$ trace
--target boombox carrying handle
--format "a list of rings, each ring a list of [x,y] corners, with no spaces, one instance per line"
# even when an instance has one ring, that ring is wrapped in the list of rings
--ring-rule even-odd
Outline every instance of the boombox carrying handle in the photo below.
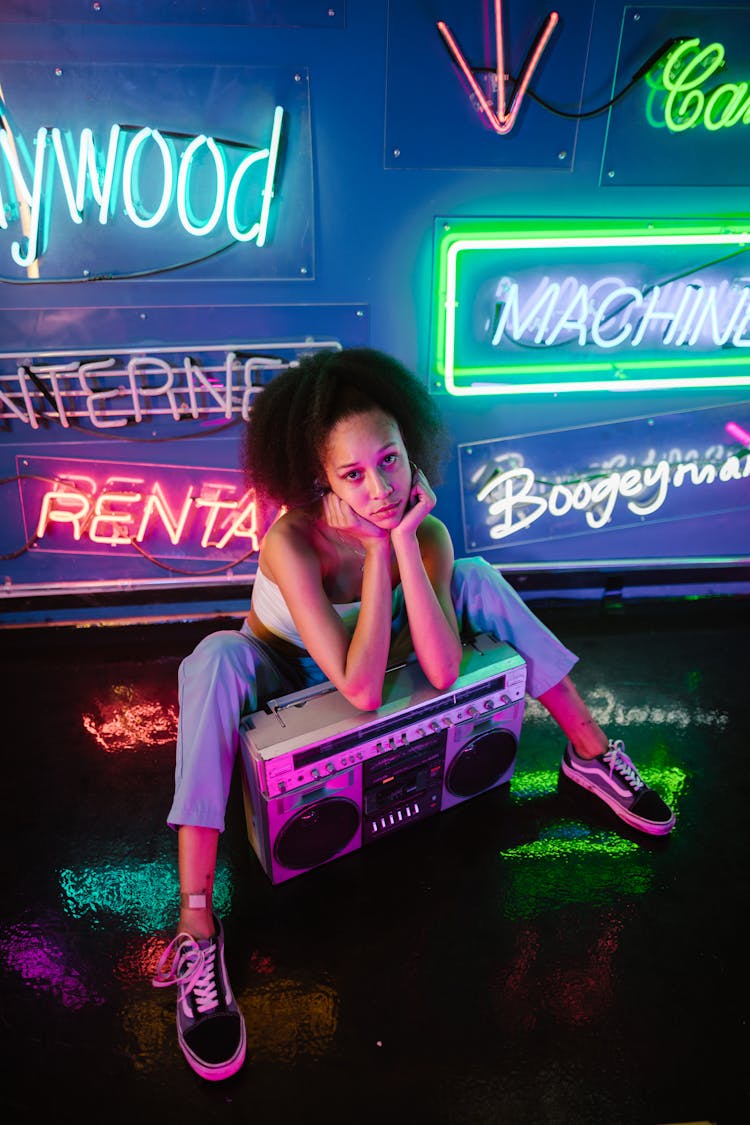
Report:
[[[276,698],[268,700],[264,707],[268,714],[277,714],[281,711],[291,706],[300,706],[312,699],[328,694],[337,690],[331,681],[325,680],[319,684]],[[387,669],[386,674],[397,671],[406,666],[406,662],[391,666]]]
[[[331,681],[326,680],[321,683],[277,698],[268,700],[265,704],[265,708],[269,714],[278,712],[288,707],[301,705],[313,698],[327,694],[337,690]]]

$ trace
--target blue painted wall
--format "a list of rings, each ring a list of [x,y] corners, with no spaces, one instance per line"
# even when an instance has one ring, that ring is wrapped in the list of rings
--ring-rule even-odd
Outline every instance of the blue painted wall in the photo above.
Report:
[[[665,137],[646,123],[643,78],[608,112],[577,117],[605,104],[667,39],[697,36],[727,45],[726,81],[750,76],[748,9],[741,4],[663,6],[567,0],[530,88],[560,114],[527,97],[508,136],[498,136],[482,122],[436,29],[437,19],[447,21],[488,91],[495,55],[492,3],[365,0],[252,4],[88,3],[7,0],[0,15],[0,73],[7,133],[24,137],[33,164],[33,133],[40,125],[72,130],[133,115],[135,122],[184,137],[205,134],[268,145],[273,104],[285,105],[286,117],[267,246],[224,249],[221,231],[205,241],[206,260],[175,270],[186,258],[173,218],[146,234],[116,217],[104,232],[91,209],[79,227],[63,214],[61,184],[48,185],[47,246],[36,278],[11,260],[15,216],[6,163],[0,185],[9,226],[0,232],[0,344],[8,393],[16,365],[63,353],[69,361],[131,349],[251,347],[259,341],[289,344],[272,354],[285,362],[308,343],[370,344],[396,354],[438,393],[456,445],[438,498],[460,553],[480,551],[534,589],[559,590],[562,575],[586,595],[601,592],[612,574],[633,587],[674,581],[680,589],[740,589],[747,576],[750,536],[742,441],[727,435],[726,422],[750,430],[747,388],[706,386],[616,394],[588,391],[454,397],[445,393],[435,358],[436,238],[450,220],[485,219],[497,228],[510,219],[742,222],[749,213],[746,124],[681,141],[680,159],[666,159]],[[255,567],[251,536],[201,548],[199,535],[146,551],[73,539],[72,525],[58,523],[39,539],[35,521],[44,483],[29,478],[55,475],[65,463],[145,480],[199,480],[236,470],[240,427],[212,419],[158,417],[112,428],[81,419],[66,428],[50,401],[38,428],[5,413],[0,439],[2,525],[0,540],[7,620],[32,615],[42,593],[54,620],[56,597],[95,590],[98,607],[130,590],[167,613],[204,588],[212,605],[243,604]],[[493,540],[470,478],[480,448],[497,464],[542,456],[537,474],[571,482],[619,455],[622,470],[667,459],[725,467],[722,482],[697,484],[688,475],[655,512],[638,515],[619,497],[606,526],[586,518],[584,502],[560,518]],[[507,70],[516,75],[549,7],[515,0],[503,5]],[[732,282],[748,272],[739,259]]]

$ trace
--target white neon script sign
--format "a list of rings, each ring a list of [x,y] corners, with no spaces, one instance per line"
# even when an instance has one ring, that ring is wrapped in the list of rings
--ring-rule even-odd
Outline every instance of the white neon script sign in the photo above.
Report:
[[[635,350],[644,345],[650,348],[696,346],[750,348],[750,286],[733,284],[726,280],[706,286],[696,282],[674,282],[643,289],[614,277],[603,277],[584,284],[571,275],[558,282],[545,276],[525,295],[518,281],[508,277],[500,278],[495,289],[495,314],[491,338],[492,346],[499,347],[505,337],[516,343],[525,342],[544,348],[564,343],[583,348],[594,346],[604,350],[626,346]]]
[[[722,43],[714,42],[702,48],[697,37],[680,42],[666,57],[660,82],[667,94],[664,109],[664,122],[671,132],[682,132],[701,126],[712,132],[738,125],[750,125],[750,84],[746,81],[720,84],[706,91],[705,86],[725,65],[725,51]]]
[[[40,227],[42,216],[51,209],[45,189],[56,166],[71,222],[82,225],[90,198],[98,205],[98,222],[105,226],[114,214],[119,197],[126,216],[137,228],[150,229],[162,223],[175,206],[179,223],[189,236],[206,237],[224,218],[230,239],[262,246],[266,243],[285,112],[279,105],[274,110],[268,146],[250,150],[231,172],[225,144],[203,134],[191,138],[179,154],[174,140],[151,127],[125,131],[118,123],[111,126],[105,148],[98,148],[92,129],[84,127],[79,134],[77,157],[69,131],[41,126],[35,134],[33,165],[24,169],[19,153],[29,148],[22,136],[13,134],[6,121],[0,131],[0,152],[10,174],[17,198],[6,204],[0,190],[0,228],[8,229],[6,210],[11,214],[17,204],[24,235],[11,243],[11,256],[16,264],[25,268],[32,266],[44,249]],[[197,163],[205,157],[213,171],[213,194],[206,217],[198,220],[192,196],[192,184]],[[148,154],[150,170],[158,169],[156,184],[149,181],[148,192],[157,195],[155,206],[147,207],[144,201],[142,167]],[[244,226],[240,215],[254,214],[254,221]]]
[[[630,514],[643,518],[654,514],[663,506],[671,490],[687,485],[708,486],[750,478],[750,456],[740,458],[733,454],[718,462],[700,463],[696,460],[672,462],[663,458],[652,464],[604,473],[598,471],[589,478],[570,482],[560,481],[550,486],[538,481],[531,467],[519,464],[508,470],[495,473],[476,493],[476,501],[487,506],[490,539],[506,539],[531,525],[544,516],[557,520],[573,512],[580,512],[589,528],[596,530],[606,526],[611,520],[618,502],[624,501]]]

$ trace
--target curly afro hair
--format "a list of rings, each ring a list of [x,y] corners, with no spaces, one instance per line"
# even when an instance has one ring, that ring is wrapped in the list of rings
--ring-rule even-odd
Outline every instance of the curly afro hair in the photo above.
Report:
[[[448,450],[448,436],[440,412],[424,386],[398,360],[371,348],[351,348],[338,351],[330,350],[304,356],[299,363],[273,378],[254,401],[243,443],[243,467],[256,491],[263,499],[293,507],[309,503],[319,492],[319,482],[324,479],[321,458],[331,429],[343,418],[378,408],[396,419],[410,458],[418,464],[434,484],[439,481],[440,465]]]

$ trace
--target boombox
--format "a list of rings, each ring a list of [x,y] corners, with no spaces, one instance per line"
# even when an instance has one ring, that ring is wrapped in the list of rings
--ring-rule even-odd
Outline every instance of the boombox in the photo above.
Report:
[[[366,713],[355,709],[330,682],[268,701],[265,708],[245,718],[241,728],[243,792],[249,840],[267,875],[275,885],[378,840],[510,780],[514,767],[525,702],[526,665],[512,647],[483,633],[464,646],[459,678],[445,692],[432,688],[415,660],[386,672],[382,706]]]

